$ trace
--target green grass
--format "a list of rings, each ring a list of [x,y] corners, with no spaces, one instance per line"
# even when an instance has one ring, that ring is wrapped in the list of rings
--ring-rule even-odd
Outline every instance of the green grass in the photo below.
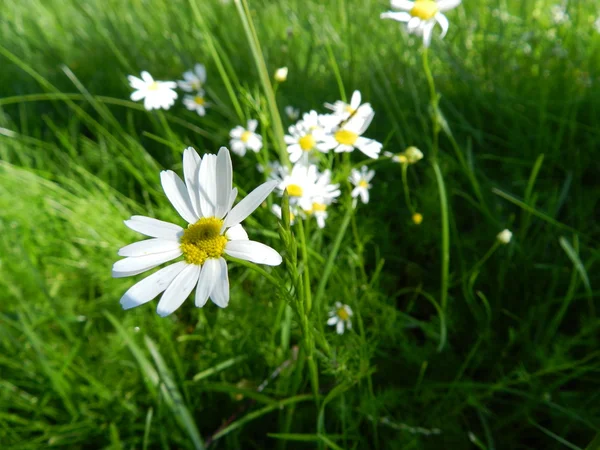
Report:
[[[387,1],[247,0],[266,68],[260,72],[235,2],[143,0],[30,0],[2,3],[0,22],[0,439],[2,449],[63,448],[209,448],[530,449],[598,448],[600,397],[599,245],[600,35],[592,26],[600,11],[591,1],[569,2],[569,23],[553,25],[547,0],[470,0],[448,15],[452,28],[444,41],[435,38],[428,57],[443,117],[437,158],[431,157],[434,144],[427,79],[423,70],[419,39],[404,34],[397,23],[378,19]],[[303,325],[268,278],[244,265],[231,263],[231,303],[223,311],[210,304],[198,311],[189,301],[166,320],[155,315],[156,302],[123,312],[118,301],[133,280],[109,277],[118,248],[139,238],[122,224],[133,213],[180,222],[160,188],[159,171],[166,167],[181,173],[182,150],[191,144],[202,154],[228,144],[228,131],[249,117],[259,117],[272,159],[278,159],[278,116],[289,103],[307,112],[359,89],[377,112],[368,134],[394,153],[414,144],[425,152],[425,159],[407,170],[410,199],[425,221],[415,226],[405,199],[400,166],[382,160],[371,164],[377,171],[370,203],[352,212],[342,199],[321,233],[311,222],[306,239],[313,312]],[[178,105],[166,112],[149,113],[130,101],[126,75],[148,70],[159,79],[177,79],[196,62],[206,63],[213,107],[204,119]],[[283,252],[276,217],[262,207],[245,222],[250,235]],[[354,330],[340,337],[323,325],[326,311],[336,300],[349,304],[355,311]],[[234,181],[245,193],[263,180],[252,154],[234,159]],[[302,330],[315,328],[318,401]],[[439,179],[444,181],[448,208],[449,252],[443,253]],[[265,77],[281,66],[289,66],[289,78],[271,99]],[[515,232],[510,246],[497,246],[494,236],[505,227]],[[277,280],[286,280],[293,265],[266,270]],[[301,277],[306,274],[298,238]],[[443,269],[443,256],[449,256],[447,279]],[[351,163],[359,164],[363,157],[353,153]]]

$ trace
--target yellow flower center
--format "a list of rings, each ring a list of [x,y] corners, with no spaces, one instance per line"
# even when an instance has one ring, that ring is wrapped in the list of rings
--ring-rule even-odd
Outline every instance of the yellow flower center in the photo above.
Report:
[[[182,250],[185,261],[190,264],[202,265],[208,258],[218,258],[223,254],[228,239],[221,233],[223,221],[214,217],[209,218],[200,218],[196,223],[191,225],[185,230],[181,240],[180,248]]]
[[[247,130],[243,132],[241,136],[241,141],[245,143],[247,143],[250,138],[251,138],[253,133]]]
[[[358,134],[355,133],[347,130],[340,130],[334,133],[334,137],[339,144],[348,145],[353,146],[356,141],[358,138]]]
[[[314,202],[312,206],[312,211],[317,212],[322,212],[326,211],[327,205],[323,203],[318,203]]]
[[[423,218],[422,214],[418,213],[415,213],[412,217],[413,222],[417,225],[419,225],[422,223],[423,219]]]
[[[194,98],[194,102],[199,105],[201,106],[205,104],[205,99],[203,97],[197,96]]]
[[[151,91],[155,91],[159,89],[159,84],[155,81],[153,81],[149,86],[148,84],[147,90]]]
[[[359,187],[363,188],[367,188],[368,186],[368,182],[365,180],[361,180],[358,184]]]
[[[355,113],[356,111],[355,109],[350,106],[352,105],[346,105],[345,107],[345,111],[350,114],[351,114],[351,115]]]
[[[300,197],[303,195],[303,191],[302,187],[296,184],[289,184],[286,188],[289,196],[296,197]]]
[[[438,13],[439,9],[436,1],[430,0],[416,0],[414,5],[410,12],[413,17],[417,17],[423,20],[427,20],[431,19]]]
[[[347,321],[349,318],[350,317],[347,311],[344,307],[340,307],[342,308],[337,309],[336,313],[339,318],[344,321]]]
[[[303,151],[308,151],[312,150],[315,146],[316,142],[312,134],[307,134],[299,139],[299,142],[298,140],[300,146]]]

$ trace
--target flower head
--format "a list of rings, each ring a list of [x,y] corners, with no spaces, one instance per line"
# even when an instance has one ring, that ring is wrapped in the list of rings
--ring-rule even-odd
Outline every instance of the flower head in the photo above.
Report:
[[[414,164],[421,160],[424,156],[421,150],[414,146],[410,146],[403,152],[398,154],[394,154],[390,152],[384,152],[384,156],[389,157],[394,162],[402,164]]]
[[[240,156],[244,156],[247,150],[251,150],[257,153],[262,147],[262,137],[255,133],[258,124],[258,120],[248,120],[246,128],[239,126],[235,127],[230,133],[230,145],[233,152]]]
[[[509,244],[512,238],[512,232],[506,228],[497,235],[497,239],[500,243],[505,244]]]
[[[275,250],[259,242],[251,241],[240,223],[260,205],[276,186],[275,182],[269,181],[259,186],[233,207],[238,190],[232,187],[232,165],[228,149],[222,147],[217,155],[208,154],[201,158],[192,147],[184,150],[183,161],[184,182],[172,171],[161,171],[161,181],[165,194],[178,213],[188,224],[187,228],[167,222],[143,216],[134,216],[124,223],[131,229],[152,238],[125,246],[117,253],[125,258],[113,264],[112,277],[124,277],[137,275],[181,256],[184,259],[161,269],[137,283],[126,292],[121,299],[122,308],[128,309],[144,304],[164,292],[157,306],[157,313],[164,317],[177,310],[196,287],[195,303],[198,308],[204,306],[209,298],[219,307],[227,307],[229,300],[229,280],[225,255],[257,263],[275,266],[281,264],[282,258]]]
[[[413,222],[415,225],[419,225],[422,223],[423,219],[423,215],[420,213],[417,212],[413,214],[412,218]]]
[[[354,199],[360,195],[361,200],[365,204],[369,202],[369,190],[371,187],[370,181],[371,181],[375,174],[375,170],[368,170],[367,166],[362,166],[360,171],[356,169],[352,169],[351,174],[349,180],[355,187],[351,194]]]
[[[275,71],[274,78],[276,82],[281,83],[285,82],[287,80],[288,72],[288,68],[286,67],[282,67],[280,68],[279,68]]]
[[[330,326],[335,326],[337,334],[343,334],[346,328],[351,329],[352,327],[351,318],[353,315],[352,309],[347,305],[343,304],[340,302],[336,302],[334,307],[329,313],[329,318],[326,324]]]
[[[146,110],[161,109],[168,109],[174,104],[175,100],[178,96],[174,90],[178,84],[171,81],[155,81],[151,75],[146,71],[141,72],[141,79],[131,75],[127,76],[131,87],[136,90],[130,95],[131,101],[138,101],[144,99],[144,107]]]
[[[359,150],[367,156],[374,159],[378,157],[382,147],[382,144],[374,140],[366,138],[362,136],[370,124],[374,116],[374,112],[372,110],[369,115],[365,117],[354,115],[344,122],[339,127],[335,128],[328,134],[324,136],[322,140],[318,145],[319,150],[324,151],[328,151],[332,149],[337,153],[344,152],[352,152],[355,148]]]
[[[362,99],[360,91],[355,90],[352,96],[349,104],[339,100],[333,104],[325,103],[325,107],[333,111],[333,113],[339,121],[346,120],[350,117],[356,115],[360,117],[368,117],[373,111],[371,105],[368,103],[361,104]]]
[[[201,64],[196,64],[193,70],[187,71],[183,74],[184,80],[178,81],[178,84],[181,89],[187,92],[196,92],[201,90],[207,78],[205,66]]]
[[[297,163],[302,157],[304,162],[308,162],[309,156],[319,149],[317,144],[322,137],[324,132],[318,123],[311,124],[310,121],[301,121],[294,125],[290,126],[288,130],[289,134],[284,136],[285,143],[288,145],[287,149],[291,163]]]
[[[391,0],[391,7],[400,11],[391,11],[381,14],[380,17],[384,19],[392,19],[401,22],[407,23],[407,30],[412,33],[422,36],[426,47],[430,45],[433,29],[437,23],[442,27],[442,39],[447,33],[449,26],[448,18],[442,13],[458,6],[462,0],[417,0],[413,1],[405,0]]]
[[[204,116],[206,113],[206,108],[211,105],[206,101],[204,91],[200,89],[195,96],[189,95],[185,95],[183,101],[184,104],[188,110],[195,111],[200,116]]]

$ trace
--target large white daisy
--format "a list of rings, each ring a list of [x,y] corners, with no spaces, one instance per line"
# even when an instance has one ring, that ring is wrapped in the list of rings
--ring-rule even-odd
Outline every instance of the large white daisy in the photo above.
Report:
[[[124,277],[137,275],[183,255],[184,259],[161,269],[137,283],[126,292],[121,299],[121,304],[126,310],[148,302],[164,291],[157,307],[157,313],[164,317],[177,310],[196,286],[195,306],[203,307],[209,298],[219,307],[227,307],[229,300],[229,283],[227,267],[223,254],[260,264],[275,266],[281,264],[282,258],[274,249],[261,243],[249,240],[247,234],[240,224],[247,217],[259,206],[277,185],[276,181],[269,181],[259,186],[233,207],[238,190],[232,187],[232,165],[229,151],[223,146],[216,155],[208,154],[201,158],[192,147],[184,150],[183,161],[184,182],[172,171],[161,171],[161,181],[164,192],[175,209],[188,224],[187,228],[174,224],[143,216],[134,216],[125,222],[126,226],[152,238],[125,246],[117,254],[126,258],[115,262],[112,271],[112,277]]]
[[[407,30],[412,33],[422,36],[426,47],[430,45],[433,29],[437,23],[442,27],[442,39],[447,33],[449,26],[448,18],[442,13],[459,6],[462,0],[417,0],[413,1],[405,0],[391,0],[391,7],[400,11],[391,11],[381,14],[380,17],[386,19],[392,19],[407,24]]]
[[[374,116],[374,112],[372,111],[368,116],[363,117],[355,115],[341,125],[337,130],[333,130],[331,134],[326,135],[318,145],[318,148],[322,151],[327,151],[333,149],[336,153],[343,152],[352,152],[355,148],[359,150],[369,157],[374,159],[377,158],[382,148],[382,144],[374,140],[363,137],[362,136],[370,124]]]
[[[178,85],[172,81],[155,81],[151,75],[146,70],[141,73],[141,79],[131,75],[127,76],[131,87],[136,90],[130,96],[132,101],[144,100],[144,106],[146,110],[160,109],[164,109],[168,110],[174,103],[178,95],[174,90]]]
[[[187,71],[183,74],[184,80],[178,81],[178,84],[181,89],[187,92],[196,92],[201,90],[203,86],[206,81],[206,70],[204,65],[200,64],[196,64],[193,70]]]
[[[259,152],[262,147],[262,137],[255,132],[259,121],[253,119],[247,122],[247,127],[237,126],[230,131],[230,142],[231,150],[238,155],[243,157],[248,149],[256,153]]]

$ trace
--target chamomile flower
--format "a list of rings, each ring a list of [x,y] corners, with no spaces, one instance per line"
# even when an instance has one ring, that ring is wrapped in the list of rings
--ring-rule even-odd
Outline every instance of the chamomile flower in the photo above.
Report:
[[[306,214],[312,215],[315,219],[319,228],[322,229],[325,227],[326,221],[328,217],[328,206],[331,204],[332,200],[331,198],[321,197],[314,197],[313,200],[312,206],[309,211],[305,211]]]
[[[360,195],[361,201],[365,204],[369,202],[369,189],[373,186],[371,186],[370,182],[373,178],[375,174],[375,170],[368,170],[367,166],[362,166],[360,171],[356,169],[352,169],[351,174],[349,180],[355,187],[352,192],[351,195],[354,199]]]
[[[181,89],[187,92],[196,92],[201,90],[207,78],[205,66],[201,64],[196,64],[193,70],[187,71],[183,74],[184,80],[178,81],[178,84]]]
[[[375,113],[372,110],[369,115],[365,117],[355,115],[345,122],[337,129],[326,135],[318,145],[320,151],[327,151],[333,149],[336,153],[345,152],[352,152],[355,148],[359,150],[367,156],[374,159],[378,157],[379,153],[381,152],[382,144],[374,140],[363,137],[362,136],[370,124]]]
[[[347,305],[343,304],[340,302],[336,302],[334,307],[329,313],[329,318],[327,322],[327,325],[336,327],[336,332],[340,335],[344,333],[345,329],[351,329],[352,327],[351,318],[353,315],[352,309]]]
[[[355,90],[352,96],[349,104],[339,100],[333,104],[325,103],[325,107],[333,111],[333,114],[341,120],[345,120],[354,115],[357,115],[361,117],[368,117],[373,111],[371,105],[368,103],[361,104],[362,99],[360,91]]]
[[[288,130],[289,134],[284,136],[285,143],[288,145],[287,150],[289,154],[290,161],[294,164],[304,157],[303,161],[307,163],[310,153],[318,150],[317,144],[323,134],[323,132],[318,125],[312,126],[305,121],[301,121],[296,125],[290,126]]]
[[[161,269],[132,286],[120,299],[125,310],[147,303],[163,292],[157,307],[157,313],[163,317],[169,315],[181,306],[191,292],[196,288],[195,303],[196,307],[204,307],[209,297],[218,306],[224,308],[229,304],[229,281],[226,261],[223,254],[260,264],[275,266],[281,264],[282,258],[275,250],[261,243],[250,240],[240,223],[260,205],[277,185],[273,180],[259,186],[233,207],[238,190],[232,187],[232,165],[229,151],[223,146],[217,155],[208,154],[201,158],[193,148],[185,149],[183,157],[184,182],[172,171],[161,171],[161,181],[165,194],[181,217],[189,224],[185,227],[144,216],[134,216],[124,224],[131,229],[152,238],[125,246],[117,253],[125,258],[116,262],[112,269],[112,276],[117,278],[137,275],[182,256],[183,260],[172,264]]]
[[[188,110],[195,111],[200,116],[204,116],[206,113],[206,109],[210,104],[206,100],[204,95],[205,95],[204,91],[200,90],[195,96],[187,95],[184,96],[183,102],[185,106]]]
[[[293,166],[291,171],[282,171],[271,175],[278,182],[277,189],[280,196],[287,189],[291,205],[299,205],[302,210],[310,210],[312,207],[312,198],[314,195],[318,174],[318,170],[316,166],[311,164],[307,165],[302,163],[298,163]]]
[[[401,22],[407,23],[407,31],[423,37],[425,47],[429,47],[431,40],[433,29],[437,23],[442,27],[441,39],[445,36],[449,27],[449,23],[447,17],[442,13],[458,6],[462,0],[417,0],[413,1],[405,0],[391,0],[391,7],[400,11],[391,11],[381,14],[380,17],[384,19],[392,19]]]
[[[171,81],[155,81],[151,75],[146,70],[141,73],[141,79],[131,75],[127,76],[131,87],[136,90],[130,96],[132,101],[144,100],[144,108],[147,110],[160,109],[164,109],[168,110],[174,103],[178,95],[174,90],[178,84]]]
[[[256,153],[259,152],[262,147],[262,136],[255,133],[259,121],[253,119],[247,122],[247,127],[238,126],[231,130],[230,135],[231,140],[230,141],[231,150],[236,154],[243,157],[246,153],[247,150],[251,150]]]
[[[274,74],[274,78],[276,82],[281,83],[285,82],[287,80],[288,72],[288,68],[286,67],[281,67],[276,70]]]

